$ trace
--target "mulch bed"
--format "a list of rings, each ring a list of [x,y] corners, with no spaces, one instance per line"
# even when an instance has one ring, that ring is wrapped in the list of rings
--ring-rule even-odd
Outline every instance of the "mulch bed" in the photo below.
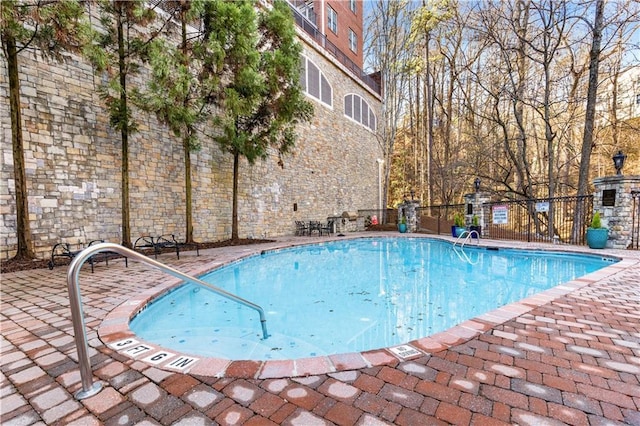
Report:
[[[0,273],[7,273],[25,270],[48,268],[49,258],[43,259],[13,259],[4,260],[0,261]],[[215,242],[209,242],[197,243],[198,249],[202,250],[204,249],[243,245],[247,245],[273,242],[273,240],[249,239],[239,239],[237,240],[227,240]],[[72,259],[56,259],[56,266],[61,266],[70,263]],[[175,250],[167,249],[167,253],[171,251],[175,252]]]

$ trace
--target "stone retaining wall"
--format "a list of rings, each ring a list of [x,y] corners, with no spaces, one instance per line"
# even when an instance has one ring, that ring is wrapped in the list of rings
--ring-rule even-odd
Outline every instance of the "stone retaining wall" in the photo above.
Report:
[[[107,113],[96,92],[99,76],[81,59],[73,56],[64,64],[46,62],[28,52],[20,55],[20,80],[30,217],[34,246],[40,257],[47,256],[52,246],[61,241],[76,243],[100,238],[112,242],[121,242],[121,146],[119,133],[109,127]],[[378,207],[377,159],[382,156],[374,133],[344,116],[343,98],[347,93],[355,93],[366,99],[380,121],[380,99],[346,73],[338,63],[325,56],[312,42],[305,41],[303,53],[321,67],[333,87],[333,109],[314,101],[315,115],[311,122],[299,127],[299,139],[292,153],[284,158],[280,167],[276,153],[250,167],[245,160],[241,162],[239,188],[239,233],[241,238],[261,238],[294,233],[294,220],[322,220],[346,210],[371,209]],[[185,237],[183,159],[181,142],[151,116],[136,112],[140,130],[129,140],[131,233],[132,240],[143,234],[155,235],[173,233],[179,240]],[[232,203],[232,156],[221,152],[213,142],[203,141],[202,150],[192,154],[193,182],[194,238],[198,241],[224,240],[230,237]],[[6,62],[3,55],[0,59],[0,133],[2,137],[2,157],[0,199],[0,258],[5,259],[14,255],[17,242],[15,231],[15,202]]]

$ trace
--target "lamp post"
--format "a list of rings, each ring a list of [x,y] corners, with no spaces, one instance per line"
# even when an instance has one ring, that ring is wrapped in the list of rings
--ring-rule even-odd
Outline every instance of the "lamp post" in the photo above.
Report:
[[[623,154],[621,150],[619,150],[617,154],[616,154],[612,157],[616,171],[616,175],[622,175],[622,169],[624,165],[625,160],[627,156]]]
[[[475,192],[478,193],[480,189],[481,180],[478,176],[474,181]]]
[[[415,192],[412,188],[410,191],[411,201],[414,201],[415,193]]]

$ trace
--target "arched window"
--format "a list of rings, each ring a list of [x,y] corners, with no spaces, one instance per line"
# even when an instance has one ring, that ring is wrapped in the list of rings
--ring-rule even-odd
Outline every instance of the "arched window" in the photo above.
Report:
[[[349,94],[345,96],[344,103],[345,109],[344,114],[351,119],[361,124],[374,132],[376,131],[376,118],[372,108],[370,106],[363,98],[356,94]]]
[[[303,89],[308,95],[316,99],[327,106],[332,107],[332,89],[327,79],[314,62],[302,55],[301,59],[300,78],[300,82]]]

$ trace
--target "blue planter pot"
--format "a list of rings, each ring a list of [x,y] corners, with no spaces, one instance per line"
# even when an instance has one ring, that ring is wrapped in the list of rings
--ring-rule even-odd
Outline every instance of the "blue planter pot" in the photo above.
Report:
[[[398,229],[400,233],[406,233],[407,231],[407,224],[401,223],[399,224],[398,225]]]
[[[455,229],[455,234],[452,236],[456,237],[459,237],[467,229],[464,227],[454,227]]]
[[[605,248],[608,238],[608,228],[587,228],[586,235],[586,241],[589,247],[593,249],[601,249]]]

